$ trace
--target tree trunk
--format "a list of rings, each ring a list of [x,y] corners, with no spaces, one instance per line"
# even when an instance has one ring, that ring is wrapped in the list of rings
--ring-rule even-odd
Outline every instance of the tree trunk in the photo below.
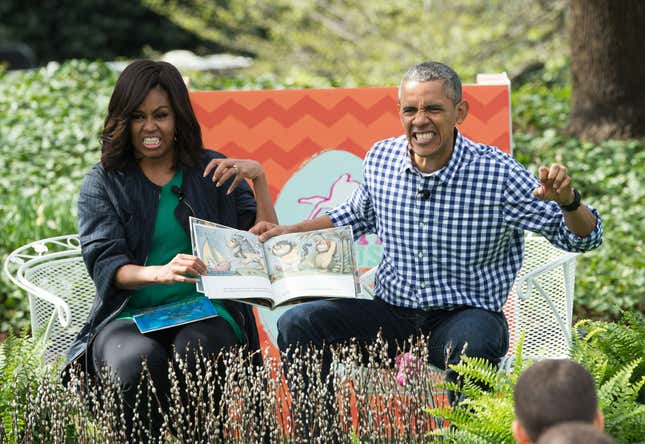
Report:
[[[645,0],[569,0],[569,27],[571,50],[572,92],[572,107],[569,125],[570,131],[582,139],[595,141],[641,137],[645,135]]]

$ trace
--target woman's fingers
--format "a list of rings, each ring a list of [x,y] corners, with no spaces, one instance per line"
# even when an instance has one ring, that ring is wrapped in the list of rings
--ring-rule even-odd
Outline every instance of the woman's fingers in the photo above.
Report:
[[[241,175],[237,175],[229,187],[227,191],[227,194],[231,194],[241,181],[244,180],[242,176]]]
[[[191,255],[179,254],[171,262],[171,268],[174,273],[182,275],[187,274],[195,276],[207,274],[207,268],[205,264],[197,257]]]

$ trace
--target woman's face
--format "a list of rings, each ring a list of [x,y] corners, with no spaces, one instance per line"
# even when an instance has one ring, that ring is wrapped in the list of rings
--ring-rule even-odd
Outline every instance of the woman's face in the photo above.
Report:
[[[174,153],[173,148],[175,132],[175,115],[167,92],[162,88],[158,86],[150,90],[150,91],[144,100],[131,115],[130,122],[131,139],[135,150],[135,157],[140,161],[168,161],[172,163],[174,159]]]

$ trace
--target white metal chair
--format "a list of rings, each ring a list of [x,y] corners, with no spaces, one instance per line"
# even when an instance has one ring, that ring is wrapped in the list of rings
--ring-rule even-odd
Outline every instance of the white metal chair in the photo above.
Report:
[[[525,252],[523,264],[503,309],[508,321],[510,341],[508,353],[500,364],[500,369],[509,369],[513,361],[513,354],[520,335],[524,332],[523,357],[533,359],[569,357],[574,290],[575,268],[575,259],[578,253],[565,252],[551,245],[545,238],[528,232],[525,238]],[[376,266],[361,276],[362,289],[369,297],[373,294]]]
[[[13,251],[4,262],[4,272],[14,284],[27,291],[29,299],[32,332],[43,331],[42,340],[47,343],[44,359],[44,364],[51,364],[59,357],[64,355],[88,316],[90,307],[95,297],[95,286],[87,272],[81,256],[78,235],[66,235],[32,242]]]

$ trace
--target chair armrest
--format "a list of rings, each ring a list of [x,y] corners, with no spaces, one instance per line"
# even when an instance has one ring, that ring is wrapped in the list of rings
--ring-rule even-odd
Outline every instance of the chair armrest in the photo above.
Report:
[[[562,256],[554,259],[536,268],[517,278],[513,286],[518,298],[522,300],[526,300],[531,296],[535,280],[542,275],[560,266],[565,266],[572,262],[574,262],[579,253],[563,252]]]
[[[33,297],[39,298],[53,305],[59,322],[62,327],[66,328],[71,324],[72,316],[69,304],[62,298],[31,282],[27,277],[30,270],[52,260],[64,260],[77,257],[80,253],[80,246],[77,235],[66,235],[33,242],[15,250],[4,260],[3,269],[4,273],[13,284],[26,291]]]

